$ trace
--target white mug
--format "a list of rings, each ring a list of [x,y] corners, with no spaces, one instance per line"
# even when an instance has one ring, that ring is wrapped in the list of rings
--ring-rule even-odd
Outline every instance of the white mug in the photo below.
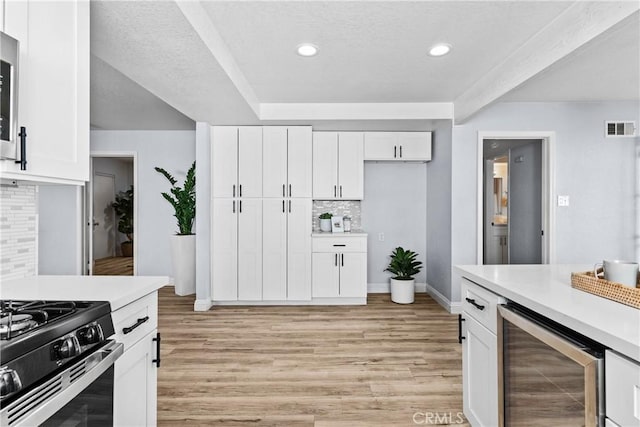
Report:
[[[636,287],[638,282],[638,277],[639,267],[638,263],[628,261],[614,260],[604,260],[603,263],[596,264],[594,268],[594,273],[597,278],[598,276],[598,268],[602,267],[604,271],[604,279],[610,281],[622,284],[631,287]]]

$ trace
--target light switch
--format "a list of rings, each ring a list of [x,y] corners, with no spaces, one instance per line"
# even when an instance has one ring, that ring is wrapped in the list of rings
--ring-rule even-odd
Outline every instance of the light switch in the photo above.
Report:
[[[559,195],[558,198],[558,206],[561,207],[565,207],[569,206],[569,196],[567,195]]]
[[[379,233],[378,236],[378,240],[382,242],[383,241],[385,240],[385,236],[384,233]]]

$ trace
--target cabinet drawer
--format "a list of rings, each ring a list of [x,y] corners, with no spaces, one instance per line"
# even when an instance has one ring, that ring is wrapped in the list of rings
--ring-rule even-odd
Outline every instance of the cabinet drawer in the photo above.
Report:
[[[640,425],[640,365],[609,350],[605,352],[605,376],[606,416],[620,426],[636,426]]]
[[[364,236],[357,236],[355,237],[346,236],[342,237],[316,237],[312,238],[312,252],[329,252],[333,253],[354,252],[367,252],[367,238]]]
[[[124,344],[125,351],[149,333],[157,328],[158,321],[157,317],[158,305],[157,292],[152,293],[139,299],[113,312],[112,316],[116,333],[116,340]]]
[[[495,294],[464,278],[463,277],[461,290],[462,308],[464,312],[473,317],[484,326],[495,334],[497,333],[497,305],[507,302],[504,298]]]

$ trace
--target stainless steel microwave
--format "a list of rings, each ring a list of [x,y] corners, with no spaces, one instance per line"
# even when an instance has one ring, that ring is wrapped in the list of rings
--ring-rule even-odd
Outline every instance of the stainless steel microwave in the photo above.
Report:
[[[17,159],[18,120],[18,74],[19,42],[15,39],[0,31],[0,158],[5,159]]]

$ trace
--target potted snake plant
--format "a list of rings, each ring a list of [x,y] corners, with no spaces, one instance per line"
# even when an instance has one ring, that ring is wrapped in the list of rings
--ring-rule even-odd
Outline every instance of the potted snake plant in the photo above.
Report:
[[[178,186],[175,177],[163,168],[155,167],[156,171],[161,174],[171,183],[170,193],[164,192],[160,194],[174,207],[174,216],[177,220],[178,232],[171,239],[171,248],[175,293],[179,295],[195,294],[195,235],[192,231],[196,212],[195,171],[195,160],[187,173],[183,186]]]
[[[416,260],[418,254],[410,250],[406,250],[402,247],[398,247],[392,252],[390,263],[385,271],[391,272],[394,276],[390,278],[391,300],[396,303],[405,304],[409,304],[414,302],[415,286],[415,280],[414,276],[420,272],[422,263]]]

